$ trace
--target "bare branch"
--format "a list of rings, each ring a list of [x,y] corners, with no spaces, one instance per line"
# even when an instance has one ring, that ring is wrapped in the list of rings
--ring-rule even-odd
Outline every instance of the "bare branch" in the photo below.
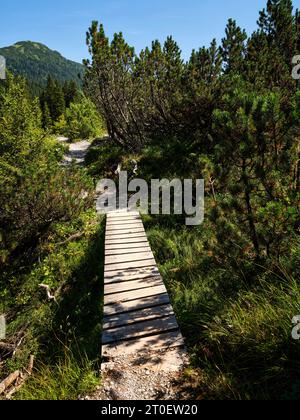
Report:
[[[53,294],[52,296],[51,290],[49,286],[44,284],[40,284],[39,287],[44,289],[45,290],[46,290],[47,297],[49,301],[53,301],[57,303],[56,297]]]

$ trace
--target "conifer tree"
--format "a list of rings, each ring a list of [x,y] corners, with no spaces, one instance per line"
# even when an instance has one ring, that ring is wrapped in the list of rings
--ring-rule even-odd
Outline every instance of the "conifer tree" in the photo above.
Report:
[[[268,88],[275,86],[285,89],[287,95],[295,90],[295,83],[290,76],[291,74],[291,63],[292,57],[297,53],[297,15],[293,16],[293,6],[291,0],[268,0],[267,7],[260,12],[260,16],[258,22],[259,30],[254,34],[250,40],[248,48],[248,65],[250,62],[250,67],[254,67],[259,79],[259,84],[264,84]],[[261,68],[260,77],[258,74]],[[252,76],[250,71],[250,78]]]
[[[58,81],[49,76],[47,81],[47,85],[44,91],[41,96],[41,101],[42,109],[46,110],[45,104],[47,104],[48,109],[53,123],[58,121],[59,117],[64,114],[65,110],[65,102],[64,95],[62,87]],[[48,117],[45,118],[48,119]]]
[[[235,73],[241,72],[243,69],[243,62],[245,55],[246,51],[246,47],[245,42],[247,40],[247,36],[246,32],[239,27],[233,19],[229,19],[225,32],[226,32],[226,37],[222,39],[222,43],[221,52],[223,60],[224,69],[226,73],[234,72]]]
[[[66,81],[63,86],[63,91],[65,103],[66,108],[69,108],[72,102],[75,102],[79,95],[79,92],[78,87],[75,81],[73,80],[69,80],[71,81]]]

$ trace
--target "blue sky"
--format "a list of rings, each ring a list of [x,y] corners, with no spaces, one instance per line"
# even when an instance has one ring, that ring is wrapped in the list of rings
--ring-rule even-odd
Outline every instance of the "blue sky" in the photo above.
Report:
[[[85,42],[85,34],[92,20],[97,20],[103,22],[108,35],[122,31],[127,41],[139,50],[150,44],[153,39],[163,40],[171,33],[182,49],[184,58],[188,58],[192,49],[209,44],[214,37],[220,40],[223,36],[227,20],[231,17],[237,20],[240,26],[246,29],[249,34],[255,29],[259,11],[265,6],[267,0],[85,0],[11,0],[1,2],[0,11],[0,47],[8,46],[18,41],[30,40],[44,43],[51,48],[59,51],[66,57],[81,62],[82,58],[87,58],[87,52]]]

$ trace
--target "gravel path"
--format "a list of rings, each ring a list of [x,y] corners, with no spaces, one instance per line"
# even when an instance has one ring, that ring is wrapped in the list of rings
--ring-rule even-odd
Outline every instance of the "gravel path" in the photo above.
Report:
[[[79,165],[83,165],[84,163],[86,154],[91,144],[88,140],[83,140],[78,142],[69,144],[69,150],[64,157],[63,161],[63,165],[69,165],[74,161]],[[62,137],[58,137],[57,139],[59,142],[68,144],[68,138]]]
[[[155,352],[150,351],[146,354],[120,357],[102,365],[102,384],[93,395],[82,397],[81,400],[123,400],[127,401],[136,400],[141,401],[154,400],[182,400],[187,399],[191,396],[185,394],[182,390],[182,374],[185,368],[188,364],[188,357],[185,349],[180,350]]]

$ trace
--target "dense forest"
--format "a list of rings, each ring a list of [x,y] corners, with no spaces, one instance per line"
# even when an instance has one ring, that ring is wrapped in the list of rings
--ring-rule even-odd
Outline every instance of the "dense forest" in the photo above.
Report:
[[[300,399],[299,342],[292,339],[292,318],[300,313],[300,82],[292,77],[293,57],[300,53],[300,12],[294,9],[291,0],[268,0],[266,8],[259,13],[257,31],[249,35],[233,20],[229,19],[221,45],[214,39],[210,46],[193,51],[189,61],[183,61],[179,45],[170,36],[163,45],[157,41],[137,54],[119,32],[110,40],[106,35],[103,26],[94,21],[86,35],[90,59],[85,61],[83,92],[71,81],[64,84],[50,76],[38,98],[32,98],[26,80],[10,75],[0,86],[0,314],[5,313],[8,321],[8,341],[0,344],[0,378],[27,366],[30,355],[35,355],[35,372],[15,396],[21,399],[75,399],[97,387],[100,357],[101,311],[104,218],[95,215],[93,195],[95,181],[111,174],[111,167],[122,162],[122,168],[129,168],[132,160],[138,162],[138,177],[148,180],[159,178],[205,179],[205,222],[199,227],[185,227],[185,216],[143,216],[148,236],[188,346],[191,363],[179,383],[191,399]],[[88,152],[84,168],[60,166],[65,147],[54,139],[60,133],[73,140],[95,138]],[[54,295],[48,302],[41,284],[48,285]],[[104,125],[110,140],[100,140]]]

